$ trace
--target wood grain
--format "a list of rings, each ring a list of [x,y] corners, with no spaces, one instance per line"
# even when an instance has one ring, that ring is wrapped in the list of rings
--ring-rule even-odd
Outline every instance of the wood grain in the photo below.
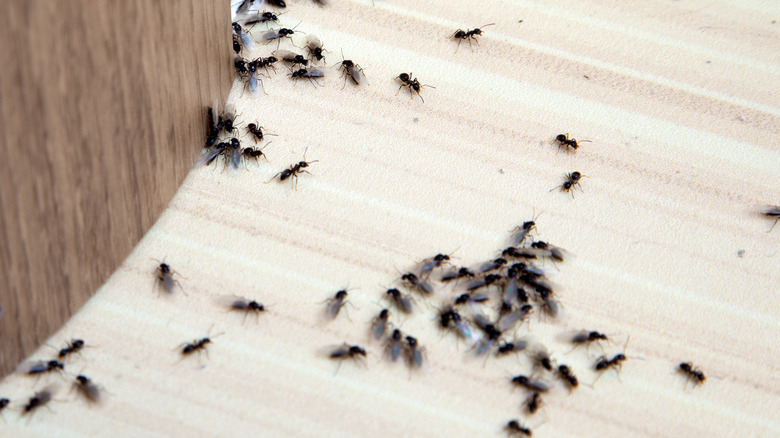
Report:
[[[328,67],[318,85],[291,81],[282,67],[263,81],[268,94],[253,95],[236,82],[230,96],[242,123],[259,122],[277,136],[265,150],[270,162],[235,173],[209,167],[194,168],[159,219],[110,279],[49,343],[59,345],[71,337],[83,337],[93,346],[66,366],[69,371],[86,373],[110,392],[101,406],[90,406],[63,388],[51,412],[42,410],[29,419],[6,412],[7,430],[32,436],[63,434],[98,436],[500,436],[508,419],[521,418],[539,436],[605,437],[662,436],[778,436],[780,404],[778,265],[779,234],[759,212],[763,204],[777,204],[780,169],[778,87],[780,74],[775,3],[553,1],[495,2],[477,9],[472,2],[332,1],[327,7],[293,1],[281,24],[318,36],[329,50],[327,65],[341,61],[341,51],[362,66],[370,83],[354,88]],[[615,339],[603,348],[609,356],[624,350],[628,358],[620,375],[610,373],[570,394],[560,386],[545,397],[546,409],[532,418],[521,412],[522,392],[510,390],[509,376],[532,371],[527,360],[476,360],[466,347],[435,329],[435,308],[452,293],[445,288],[418,304],[418,314],[393,321],[405,332],[416,335],[427,349],[428,369],[415,375],[384,360],[381,345],[367,341],[367,322],[380,310],[382,291],[415,262],[438,252],[453,252],[459,265],[494,258],[513,228],[537,213],[538,237],[569,249],[577,258],[558,264],[561,301],[568,317],[562,321],[535,320],[520,332],[548,345],[558,363],[570,364],[584,384],[596,380],[592,365],[600,349],[569,351],[558,336],[574,329],[598,329]],[[344,342],[365,344],[369,352],[366,367],[346,363],[339,369],[321,353],[324,347]],[[232,294],[257,299],[269,308],[257,321],[225,310],[218,300]],[[179,272],[182,289],[169,296],[154,288],[154,258],[163,259]],[[328,323],[323,318],[323,301],[344,286],[352,288],[350,313]],[[22,403],[33,393],[33,379],[14,373],[0,385],[0,394]],[[314,162],[296,185],[267,181],[303,155]],[[693,361],[709,375],[706,384],[692,390],[674,370],[681,361]],[[207,335],[214,337],[207,357],[182,359],[175,347]],[[456,48],[452,32],[493,22],[477,46]],[[411,98],[392,78],[405,71],[434,86]],[[572,154],[561,151],[551,141],[560,132],[591,141]],[[552,190],[574,169],[586,175],[574,196]],[[267,54],[276,44],[259,47],[252,57]],[[31,358],[46,358],[52,352],[44,347]]]
[[[0,262],[0,374],[11,371],[20,360],[33,351],[83,305],[151,226],[184,178],[190,166],[192,146],[201,139],[204,120],[203,107],[217,98],[226,96],[232,76],[230,68],[229,12],[215,1],[67,1],[61,2],[8,0],[0,5],[0,45],[7,60],[0,66],[2,152],[6,158],[0,166],[0,228],[2,232]]]

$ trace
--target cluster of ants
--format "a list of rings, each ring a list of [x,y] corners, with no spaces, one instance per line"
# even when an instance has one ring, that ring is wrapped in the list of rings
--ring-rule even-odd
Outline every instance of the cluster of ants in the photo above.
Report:
[[[501,250],[499,257],[474,266],[451,266],[449,254],[439,254],[421,261],[398,279],[399,287],[388,288],[380,297],[388,303],[371,321],[368,328],[370,339],[383,343],[383,356],[393,363],[402,356],[410,370],[420,370],[425,364],[425,350],[414,336],[403,334],[392,321],[393,313],[407,318],[416,313],[416,299],[428,300],[442,292],[446,285],[452,285],[450,298],[445,295],[434,319],[442,333],[450,333],[469,346],[468,354],[486,360],[525,353],[533,365],[532,373],[514,375],[509,382],[511,386],[525,390],[528,396],[522,402],[523,410],[533,416],[543,404],[543,397],[549,394],[554,385],[545,375],[559,381],[570,392],[579,387],[580,382],[570,365],[557,362],[544,346],[525,337],[516,337],[517,331],[535,313],[551,319],[560,318],[562,309],[557,297],[558,286],[546,277],[556,270],[540,263],[545,261],[562,262],[572,256],[564,249],[540,240],[533,241],[530,237],[536,226],[535,220],[525,222],[514,230],[511,245]],[[599,344],[611,341],[606,334],[592,329],[562,335],[573,349]],[[592,360],[592,371],[599,374],[596,380],[608,369],[619,373],[627,357],[625,353],[628,338],[622,352],[612,355],[602,354]],[[340,363],[348,360],[364,363],[367,353],[365,347],[345,343],[329,351],[329,358]],[[334,320],[348,302],[348,291],[343,288],[325,302],[325,315]],[[689,362],[679,364],[677,370],[696,386],[707,379],[703,372]],[[532,436],[532,429],[514,418],[505,424],[504,429],[510,435]]]
[[[194,166],[208,166],[222,157],[225,168],[229,167],[234,170],[238,170],[243,162],[246,168],[249,161],[254,160],[256,165],[260,157],[268,161],[267,157],[263,151],[266,148],[248,147],[242,147],[239,138],[235,136],[239,130],[234,106],[228,103],[222,112],[215,111],[216,105],[207,109],[207,135],[204,149]],[[304,152],[304,159],[289,166],[272,177],[268,183],[278,176],[281,182],[291,178],[296,186],[297,178],[300,173],[308,173],[306,168],[318,160],[306,161],[306,152]],[[256,145],[262,142],[266,135],[277,135],[263,132],[264,128],[256,123],[249,123],[246,127],[247,132]],[[220,141],[220,136],[228,136]]]
[[[83,339],[70,339],[65,346],[59,349],[56,357],[52,359],[20,363],[17,371],[29,376],[38,377],[53,373],[66,374],[72,377],[71,384],[88,403],[98,403],[101,399],[101,392],[100,387],[84,374],[70,375],[65,370],[65,362],[75,354],[79,354],[87,346]],[[50,383],[42,389],[35,392],[27,401],[22,403],[19,407],[23,416],[31,415],[39,408],[47,405],[58,391],[61,386],[56,383]],[[11,404],[11,400],[4,397],[0,399],[0,413]]]
[[[242,52],[254,51],[258,40],[250,33],[259,23],[269,26],[273,23],[279,25],[279,14],[267,11],[253,11],[251,3],[244,8],[245,2],[238,9],[235,20],[232,24],[233,35],[234,67],[238,76],[244,81],[250,92],[256,92],[259,86],[266,92],[261,77],[261,69],[268,78],[272,70],[276,71],[275,65],[282,63],[287,65],[290,72],[289,77],[294,80],[306,79],[316,86],[318,79],[324,77],[325,73],[319,64],[324,64],[326,50],[319,38],[314,35],[307,35],[304,47],[307,55],[279,48],[283,39],[287,39],[294,47],[299,48],[292,37],[297,33],[304,33],[296,30],[297,26],[292,28],[280,27],[276,29],[269,29],[258,39],[264,43],[277,42],[277,49],[268,56],[249,59],[241,56]],[[344,59],[335,65],[339,65],[345,84],[349,80],[355,85],[360,85],[364,77],[363,69],[356,63],[349,59]]]

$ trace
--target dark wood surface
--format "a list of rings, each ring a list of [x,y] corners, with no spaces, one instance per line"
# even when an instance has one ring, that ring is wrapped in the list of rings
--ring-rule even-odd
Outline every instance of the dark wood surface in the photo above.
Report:
[[[62,2],[7,0],[0,2],[0,45],[4,58],[0,65],[0,131],[3,159],[0,163],[0,334],[0,374],[6,374],[75,313],[117,267],[160,214],[191,167],[203,137],[204,107],[216,98],[224,100],[231,84],[229,10],[224,2],[205,0],[66,1]]]

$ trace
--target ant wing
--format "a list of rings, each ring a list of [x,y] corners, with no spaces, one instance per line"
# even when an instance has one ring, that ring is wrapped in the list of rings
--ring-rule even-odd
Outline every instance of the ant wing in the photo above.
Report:
[[[244,309],[248,308],[250,301],[249,299],[243,297],[232,295],[234,296],[222,295],[214,299],[218,304],[225,307],[233,309]]]
[[[307,70],[306,75],[307,76],[305,77],[316,78],[324,77],[324,73],[320,70],[315,69],[313,70]]]
[[[208,165],[222,153],[222,148],[209,148],[204,151],[195,163],[195,167],[198,167],[202,165]]]
[[[306,40],[307,38],[307,47],[311,50],[317,49],[318,48],[322,48],[322,44],[318,37],[312,34],[308,34]]]
[[[347,70],[351,78],[356,85],[359,85],[362,80],[362,74],[360,70],[356,67],[352,66],[354,67],[349,67]]]
[[[285,62],[292,63],[296,63],[295,58],[299,55],[289,50],[280,49],[273,52],[272,51],[272,55],[279,59],[283,60]]]
[[[263,39],[268,41],[276,39],[281,36],[277,29],[272,31],[266,32],[267,33],[263,34]]]

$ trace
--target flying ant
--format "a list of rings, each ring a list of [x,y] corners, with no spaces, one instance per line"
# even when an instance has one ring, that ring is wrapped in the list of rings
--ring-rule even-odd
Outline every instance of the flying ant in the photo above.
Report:
[[[428,282],[422,279],[417,277],[414,273],[409,272],[401,276],[401,280],[407,284],[411,289],[414,289],[427,295],[430,295],[434,293],[433,286]]]
[[[435,269],[441,267],[444,263],[448,263],[450,259],[450,255],[439,253],[432,257],[424,260],[420,262],[420,266],[419,271],[421,275],[428,274]]]
[[[574,195],[573,190],[575,186],[580,185],[580,180],[583,175],[577,171],[566,174],[566,179],[563,184],[552,189],[549,191],[552,191],[560,188],[560,191],[565,192],[570,192],[574,199]]]
[[[535,220],[531,220],[523,223],[522,226],[517,226],[514,231],[512,238],[513,245],[517,246],[521,245],[530,232],[536,227]]]
[[[566,383],[570,390],[574,388],[578,387],[579,383],[577,378],[572,372],[570,368],[567,365],[563,364],[558,366],[556,374]]]
[[[360,66],[349,59],[343,59],[341,62],[336,64],[341,66],[339,67],[342,71],[342,75],[344,78],[344,84],[342,90],[345,86],[348,78],[352,80],[355,85],[360,85],[364,72],[364,71]],[[342,49],[342,58],[344,58],[343,51]]]
[[[528,345],[528,341],[520,339],[513,342],[504,342],[499,345],[496,351],[496,356],[505,356],[511,353],[515,353],[520,352],[526,349]]]
[[[364,363],[367,353],[365,349],[357,345],[350,345],[346,343],[343,345],[331,350],[329,354],[329,359],[340,361],[336,372],[337,374],[342,364],[345,360],[351,360],[357,363]]]
[[[424,87],[435,88],[434,86],[424,85],[419,82],[417,78],[413,78],[413,73],[402,73],[395,78],[401,82],[398,92],[397,91],[396,96],[404,86],[408,87],[410,92],[410,98],[413,98],[413,91],[417,93],[423,103],[424,103],[424,100],[420,94],[421,88]]]
[[[549,391],[550,387],[548,384],[543,381],[539,380],[532,380],[528,377],[524,375],[518,375],[511,378],[511,383],[516,386],[522,387],[529,390],[533,392],[542,393]]]
[[[402,340],[403,336],[402,332],[398,329],[394,329],[391,335],[387,340],[385,344],[385,353],[392,362],[396,361],[400,355],[402,351],[403,347]]]
[[[316,69],[302,69],[304,68],[291,72],[291,78],[300,80],[301,79],[308,79],[314,85],[318,84],[316,79],[324,77],[323,71]]]
[[[489,297],[482,295],[474,295],[470,292],[464,293],[458,296],[454,301],[455,306],[471,303],[478,304],[483,303],[489,300]]]
[[[680,363],[678,367],[678,371],[685,375],[686,379],[686,387],[688,382],[692,382],[694,387],[698,385],[703,384],[706,379],[706,377],[702,371],[696,366],[695,366],[690,362],[686,362],[684,363]]]
[[[584,345],[589,348],[591,344],[596,343],[603,341],[609,342],[607,335],[596,331],[589,331],[583,330],[574,334],[569,337],[568,341],[575,346],[572,351],[580,346]]]
[[[503,258],[498,258],[492,261],[488,262],[481,265],[478,272],[479,274],[483,274],[500,269],[502,267],[507,263],[507,260]]]
[[[407,362],[408,366],[412,369],[419,369],[423,366],[424,358],[424,348],[418,346],[417,339],[411,336],[406,336],[406,343],[405,350]]]
[[[76,389],[91,403],[98,403],[101,398],[101,392],[99,386],[94,383],[90,378],[84,375],[78,375],[75,380],[73,384]]]
[[[253,3],[256,1],[254,0],[242,0],[237,7],[235,12],[237,16],[239,16],[247,14],[251,8]]]
[[[534,414],[539,408],[543,403],[540,394],[537,392],[533,392],[529,398],[525,400],[525,405],[529,413]]]
[[[771,232],[777,223],[780,219],[780,206],[767,206],[764,211],[763,215],[770,219],[775,219],[771,228],[767,232],[767,233]]]
[[[573,138],[569,138],[568,134],[559,134],[556,136],[554,141],[556,141],[559,143],[559,147],[570,147],[575,151],[580,146],[577,140]],[[591,142],[588,140],[580,140],[579,142]]]
[[[488,274],[481,278],[477,279],[473,281],[468,285],[466,289],[471,292],[472,291],[479,289],[483,287],[487,287],[499,281],[503,278],[501,275],[495,274]]]
[[[232,22],[232,28],[234,33],[239,39],[243,46],[252,49],[254,45],[254,41],[246,30],[237,22]]]
[[[294,53],[294,52],[287,50],[277,50],[273,52],[275,57],[277,57],[283,62],[290,64],[290,68],[295,67],[296,64],[302,67],[308,66],[309,60],[304,57],[303,55]]]
[[[257,317],[266,310],[264,305],[254,300],[236,296],[230,297],[225,296],[220,298],[219,301],[224,305],[228,307],[228,311],[238,311],[244,313],[244,322],[249,314],[252,313]]]
[[[239,38],[235,35],[233,35],[232,41],[232,45],[233,49],[236,54],[239,54],[242,49],[242,46],[240,42],[239,43]]]
[[[35,392],[35,394],[30,398],[28,402],[24,407],[24,412],[21,414],[26,415],[31,414],[38,408],[44,406],[52,400],[53,394],[57,391],[58,387],[52,384],[39,391]]]
[[[328,50],[323,49],[322,44],[318,37],[314,35],[307,35],[307,45],[306,47],[309,52],[309,56],[314,58],[318,61],[322,61],[324,59],[323,52]]]
[[[24,370],[25,374],[30,375],[39,375],[56,371],[60,372],[64,370],[64,365],[62,362],[55,360],[51,360],[47,361],[39,361],[31,363],[24,363],[20,365],[20,369]]]
[[[442,275],[441,280],[443,282],[447,282],[460,279],[466,277],[473,278],[476,274],[467,267],[461,267],[456,271],[451,271],[446,273]]]
[[[72,339],[67,342],[65,347],[59,350],[58,355],[59,359],[64,359],[71,354],[78,353],[85,347],[85,341],[81,339]]]
[[[373,318],[370,324],[370,331],[374,339],[377,340],[381,339],[384,335],[387,329],[388,325],[389,313],[389,309],[383,308],[378,315]]]
[[[472,40],[479,45],[477,37],[482,35],[482,31],[481,28],[477,28],[469,30],[467,29],[466,31],[459,29],[451,37],[458,40],[458,46],[456,49],[456,54],[458,50],[460,43],[464,40],[468,40],[471,49],[473,50],[471,43]],[[495,23],[491,23],[489,24],[483,25],[480,27],[487,27],[485,26],[495,25]]]
[[[348,292],[342,289],[336,292],[334,296],[326,300],[326,313],[330,319],[335,319],[338,315],[340,311],[344,306],[347,302]]]
[[[386,296],[398,309],[404,313],[408,314],[412,313],[413,309],[413,303],[411,297],[406,296],[402,293],[396,288],[391,288],[386,291]]]
[[[260,78],[260,73],[258,70],[265,67],[267,72],[267,65],[264,64],[265,60],[264,58],[259,58],[246,64],[247,71],[245,76],[248,76],[247,83],[247,87],[252,94],[258,89],[257,85],[259,84],[266,95],[268,94],[265,90],[263,81]]]
[[[263,39],[269,42],[273,40],[278,40],[278,47],[282,38],[288,38],[291,42],[292,40],[291,34],[292,36],[295,32],[295,28],[299,25],[296,25],[293,29],[285,28],[281,28],[267,32],[263,35]]]
[[[230,139],[227,147],[225,149],[225,161],[227,166],[234,170],[238,170],[240,165],[243,152],[240,142],[237,138],[234,137]]]
[[[273,22],[278,24],[278,15],[272,12],[267,11],[263,12],[258,11],[251,15],[243,16],[241,22],[243,20],[244,26],[248,27],[253,26],[259,23]]]
[[[485,338],[480,339],[476,345],[474,350],[476,355],[480,356],[484,355],[490,351],[502,334],[503,333],[482,314],[478,314],[474,316],[474,322],[481,331],[485,334]]]
[[[269,183],[278,176],[280,181],[284,181],[291,177],[294,183],[294,186],[297,190],[297,181],[299,173],[309,173],[306,169],[310,164],[318,162],[318,160],[309,161],[305,161],[307,148],[304,153],[304,160],[292,165],[288,168],[278,173],[268,181],[265,184]]]
[[[518,436],[521,435],[529,437],[533,436],[532,435],[532,430],[529,428],[523,425],[517,420],[512,420],[508,421],[504,428],[505,431],[510,435]]]
[[[462,318],[458,312],[451,306],[449,306],[440,310],[438,316],[439,324],[442,329],[446,329],[452,327],[459,336],[469,341],[473,340],[475,336],[471,329]]]
[[[518,323],[522,321],[533,311],[533,307],[529,304],[524,304],[517,309],[501,315],[496,325],[499,331],[504,332],[508,331],[514,328]]]
[[[548,352],[543,347],[539,346],[533,354],[531,360],[532,358],[534,368],[540,367],[548,371],[553,371],[553,361],[550,356]]]

